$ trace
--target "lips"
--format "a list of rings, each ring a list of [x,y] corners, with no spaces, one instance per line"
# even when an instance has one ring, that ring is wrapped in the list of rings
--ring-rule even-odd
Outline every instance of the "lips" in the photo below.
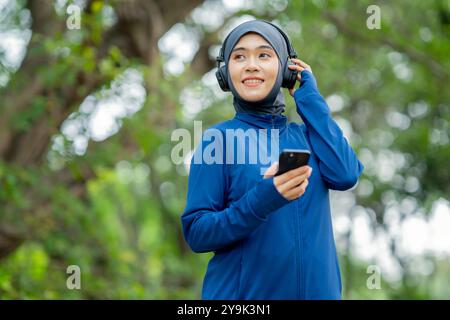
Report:
[[[252,87],[256,87],[262,84],[265,81],[261,78],[257,77],[246,77],[242,82],[245,86]]]

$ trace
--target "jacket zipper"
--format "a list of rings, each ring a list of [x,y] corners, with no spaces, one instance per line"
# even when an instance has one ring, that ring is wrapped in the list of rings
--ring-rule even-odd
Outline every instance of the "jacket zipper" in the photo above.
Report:
[[[296,210],[293,211],[294,215],[294,220],[295,242],[295,254],[297,269],[296,267],[297,279],[297,295],[299,299],[302,299],[301,288],[301,270],[302,266],[300,253],[301,249],[301,243],[299,239],[300,235],[299,236],[300,231],[299,224],[299,211],[298,206],[296,206]]]
[[[294,222],[295,244],[295,250],[297,270],[296,269],[297,275],[297,295],[299,299],[304,299],[303,287],[302,285],[303,281],[302,277],[303,265],[303,254],[302,245],[301,214],[301,210],[299,210],[300,202],[294,211]],[[271,118],[272,125],[272,129],[275,128],[274,124],[274,120],[275,116],[273,114]]]
[[[303,287],[302,283],[303,283],[302,275],[303,267],[303,254],[302,245],[301,214],[301,210],[299,210],[300,202],[294,211],[294,221],[295,241],[297,273],[297,295],[300,299],[304,299]],[[272,125],[272,129],[275,128],[274,124],[274,120],[275,116],[273,114],[271,118]]]
[[[300,251],[299,249],[300,261],[300,267],[298,272],[299,276],[299,283],[300,297],[302,300],[305,299],[304,284],[303,285],[304,268],[304,264],[303,257],[304,259],[303,250],[303,235],[302,224],[303,226],[302,220],[302,216],[301,203],[300,201],[298,205],[299,211],[298,217],[299,221],[298,227],[299,233],[299,243]]]

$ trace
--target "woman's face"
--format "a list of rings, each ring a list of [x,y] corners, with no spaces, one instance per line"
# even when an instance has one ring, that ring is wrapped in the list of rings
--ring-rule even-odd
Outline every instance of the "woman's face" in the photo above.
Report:
[[[252,102],[260,101],[267,96],[275,84],[278,72],[279,62],[277,55],[269,43],[262,37],[255,33],[249,33],[240,38],[240,39],[233,49],[228,65],[231,80],[236,90],[242,99]]]

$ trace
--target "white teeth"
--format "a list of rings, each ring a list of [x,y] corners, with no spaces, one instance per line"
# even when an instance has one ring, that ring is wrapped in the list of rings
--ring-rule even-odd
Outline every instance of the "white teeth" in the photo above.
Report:
[[[244,83],[262,83],[263,81],[264,80],[255,79],[251,79],[249,80],[245,80]]]

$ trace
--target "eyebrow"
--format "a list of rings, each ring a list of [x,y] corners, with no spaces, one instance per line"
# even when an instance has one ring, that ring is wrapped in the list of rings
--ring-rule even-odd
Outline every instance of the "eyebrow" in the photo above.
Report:
[[[271,46],[267,45],[262,45],[256,48],[257,49],[268,49],[274,51],[274,50]],[[239,50],[243,50],[243,51],[247,50],[247,49],[243,47],[240,47],[233,49],[232,52],[239,51]]]

